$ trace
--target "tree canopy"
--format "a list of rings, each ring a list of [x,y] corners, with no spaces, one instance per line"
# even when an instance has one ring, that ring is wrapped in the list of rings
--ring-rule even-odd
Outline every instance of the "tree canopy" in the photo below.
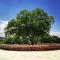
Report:
[[[7,27],[5,29],[5,33],[7,37],[10,36],[15,37],[13,36],[18,36],[22,39],[27,39],[25,40],[29,39],[30,43],[33,44],[37,43],[37,39],[40,38],[41,40],[42,36],[48,36],[49,34],[50,29],[52,25],[54,22],[54,17],[52,16],[50,16],[42,9],[37,8],[31,11],[26,10],[26,9],[21,11],[17,14],[16,19],[11,19],[13,20],[9,21]]]

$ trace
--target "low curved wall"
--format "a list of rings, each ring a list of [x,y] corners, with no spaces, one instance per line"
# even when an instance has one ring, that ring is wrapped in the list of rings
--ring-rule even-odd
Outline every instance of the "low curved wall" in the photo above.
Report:
[[[24,45],[12,44],[13,45],[7,44],[2,44],[0,45],[0,49],[8,50],[15,51],[44,51],[51,50],[55,50],[60,49],[60,44],[52,43],[54,44],[49,43],[48,44],[44,44],[36,45]]]

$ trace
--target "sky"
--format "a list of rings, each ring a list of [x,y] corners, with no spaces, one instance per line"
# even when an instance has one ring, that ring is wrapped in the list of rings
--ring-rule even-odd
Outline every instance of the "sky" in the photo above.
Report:
[[[16,14],[23,9],[34,10],[32,9],[38,8],[42,8],[46,13],[47,11],[48,15],[54,16],[54,18],[55,22],[51,28],[50,33],[54,35],[55,34],[60,35],[60,27],[59,29],[60,25],[60,0],[0,0],[0,36],[4,36],[4,29],[6,26],[9,20],[10,20],[16,17]]]

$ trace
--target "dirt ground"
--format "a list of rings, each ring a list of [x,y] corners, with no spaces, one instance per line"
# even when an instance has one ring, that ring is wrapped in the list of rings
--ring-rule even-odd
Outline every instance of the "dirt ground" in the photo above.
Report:
[[[1,50],[0,48],[0,60],[60,60],[60,50],[50,51],[11,51]]]

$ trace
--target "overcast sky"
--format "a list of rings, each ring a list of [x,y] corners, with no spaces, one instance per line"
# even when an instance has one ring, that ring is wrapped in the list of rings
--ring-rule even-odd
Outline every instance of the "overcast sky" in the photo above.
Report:
[[[58,35],[60,34],[60,27],[59,29],[60,25],[60,0],[0,0],[0,36],[4,36],[4,28],[9,20],[11,20],[11,19],[16,17],[16,15],[20,10],[25,9],[31,10],[35,8],[41,8],[45,10],[48,14],[49,15],[50,15],[54,16],[55,20],[55,22],[50,31],[50,32],[54,32],[50,34],[54,34],[54,33]]]

